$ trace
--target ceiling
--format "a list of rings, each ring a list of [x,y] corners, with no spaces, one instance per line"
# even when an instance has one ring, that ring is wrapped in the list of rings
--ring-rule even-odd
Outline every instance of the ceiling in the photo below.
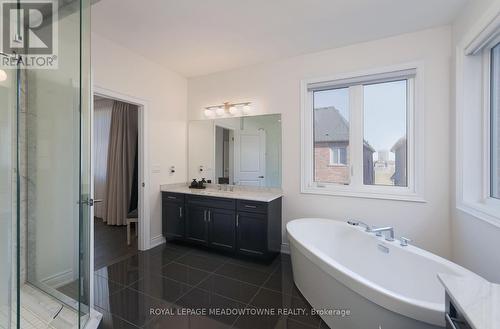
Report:
[[[449,24],[468,0],[276,0],[150,0],[146,1],[128,0],[101,0],[93,6],[92,31],[97,33],[161,65],[188,77],[198,76],[269,61],[419,30]]]

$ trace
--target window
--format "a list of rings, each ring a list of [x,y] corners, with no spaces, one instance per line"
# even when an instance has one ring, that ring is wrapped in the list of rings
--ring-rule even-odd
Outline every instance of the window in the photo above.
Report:
[[[330,165],[333,166],[343,166],[347,165],[347,148],[345,147],[332,147],[330,150]]]
[[[490,102],[490,143],[491,147],[490,164],[490,196],[496,199],[500,199],[500,44],[498,44],[491,49],[490,91],[491,89]]]
[[[364,184],[372,185],[407,186],[407,145],[406,141],[407,129],[407,96],[408,80],[401,80],[367,85],[363,86],[364,112],[364,131],[363,160]]]
[[[327,80],[312,80],[303,82],[302,130],[303,136],[302,155],[302,192],[339,195],[423,201],[417,190],[416,174],[421,170],[422,163],[416,159],[417,150],[414,136],[417,122],[414,107],[416,68],[406,68],[400,70]]]
[[[480,21],[477,26],[470,30],[458,45],[464,48],[457,50],[457,78],[455,98],[456,114],[456,189],[456,208],[476,218],[500,227],[500,54],[500,7],[491,12],[498,18],[491,20]]]
[[[350,134],[349,111],[349,92],[348,88],[325,90],[314,92],[314,146],[314,182],[334,183],[347,185],[350,184],[350,174],[348,166],[348,154]]]

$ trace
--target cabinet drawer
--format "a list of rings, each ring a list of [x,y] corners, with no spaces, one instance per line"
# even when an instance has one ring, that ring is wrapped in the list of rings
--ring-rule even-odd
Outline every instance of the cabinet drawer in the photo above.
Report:
[[[187,198],[187,202],[189,205],[193,205],[205,207],[223,209],[227,209],[234,210],[236,206],[235,200],[233,199],[213,197],[202,196],[192,195],[188,195]]]
[[[185,195],[181,193],[166,192],[162,192],[162,200],[165,201],[172,202],[176,202],[183,203],[184,201]]]
[[[260,213],[267,213],[268,207],[268,203],[264,202],[245,200],[237,200],[237,209],[238,211],[242,211]]]

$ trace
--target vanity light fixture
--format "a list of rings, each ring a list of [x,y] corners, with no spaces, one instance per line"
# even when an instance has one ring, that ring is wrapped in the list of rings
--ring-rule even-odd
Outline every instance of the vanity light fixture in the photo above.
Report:
[[[216,110],[216,114],[220,116],[224,115],[226,112],[224,107],[218,107]]]
[[[241,113],[241,111],[239,107],[235,106],[231,106],[229,109],[230,114],[235,115],[237,115]]]
[[[204,110],[204,113],[206,117],[213,117],[215,114],[216,113],[212,110],[207,108],[207,109]]]
[[[252,107],[250,102],[238,103],[233,103],[225,102],[224,104],[220,105],[206,107],[204,110],[204,115],[207,117],[221,116],[230,115],[235,116],[241,114],[248,114],[252,111]]]

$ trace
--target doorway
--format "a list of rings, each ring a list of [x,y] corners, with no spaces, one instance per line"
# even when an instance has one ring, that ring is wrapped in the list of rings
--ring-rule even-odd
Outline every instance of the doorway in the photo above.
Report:
[[[145,192],[146,145],[145,140],[145,116],[146,102],[102,88],[94,87],[93,118],[93,159],[92,163],[93,193],[95,202],[93,218],[93,239],[94,249],[93,257],[95,270],[109,265],[149,247],[149,224],[148,207],[146,203]],[[121,108],[121,113],[115,113]]]
[[[217,184],[233,184],[234,179],[233,175],[234,155],[234,130],[220,126],[216,125],[215,128],[215,176]]]

